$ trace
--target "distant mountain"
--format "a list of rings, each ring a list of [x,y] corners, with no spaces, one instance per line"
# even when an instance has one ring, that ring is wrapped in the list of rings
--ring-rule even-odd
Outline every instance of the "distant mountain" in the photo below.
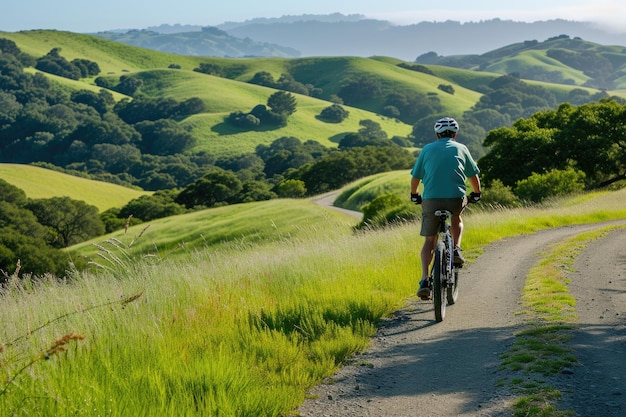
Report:
[[[465,23],[455,21],[435,22],[424,22],[408,25],[395,25],[387,21],[368,19],[361,15],[344,15],[336,13],[327,15],[284,16],[279,18],[259,18],[238,22],[226,22],[214,28],[194,25],[162,25],[139,30],[114,30],[93,34],[102,38],[161,51],[187,55],[232,57],[253,56],[298,57],[323,56],[356,56],[360,57],[385,56],[411,61],[424,54],[433,52],[441,56],[481,54],[512,44],[527,41],[541,41],[561,35],[566,35],[605,45],[626,45],[626,33],[615,33],[593,23],[562,20],[537,21],[531,23],[497,19]]]
[[[344,19],[327,22],[304,16],[298,21],[294,21],[292,16],[288,21],[261,21],[257,20],[217,25],[234,37],[253,39],[258,42],[270,42],[299,50],[302,56],[388,56],[410,61],[425,53],[434,52],[440,55],[481,54],[510,44],[528,40],[540,41],[563,34],[606,45],[626,45],[626,33],[617,34],[592,23],[561,20],[540,21],[531,23],[496,19],[467,23],[453,21],[437,22],[424,22],[403,26],[394,25],[387,21],[364,19],[354,20],[354,16]]]
[[[168,30],[165,33],[147,29],[141,30],[129,30],[125,32],[119,30],[102,32],[91,34],[100,38],[158,51],[190,56],[209,56],[238,58],[243,57],[300,57],[299,51],[292,48],[264,42],[256,42],[249,38],[237,38],[215,27],[190,27],[178,25],[173,27],[160,27],[160,30]]]

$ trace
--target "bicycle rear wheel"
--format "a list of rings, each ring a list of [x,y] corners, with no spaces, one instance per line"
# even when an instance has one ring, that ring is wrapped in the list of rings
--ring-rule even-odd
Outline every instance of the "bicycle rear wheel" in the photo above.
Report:
[[[457,268],[456,267],[453,271],[453,280],[452,287],[448,287],[447,290],[447,305],[451,305],[455,304],[458,298],[459,291],[458,286],[459,272]]]
[[[438,242],[434,254],[434,261],[432,274],[433,280],[433,295],[435,318],[436,322],[442,322],[445,316],[446,304],[446,293],[447,289],[445,285],[443,285],[443,281],[445,273],[445,247],[442,242]]]

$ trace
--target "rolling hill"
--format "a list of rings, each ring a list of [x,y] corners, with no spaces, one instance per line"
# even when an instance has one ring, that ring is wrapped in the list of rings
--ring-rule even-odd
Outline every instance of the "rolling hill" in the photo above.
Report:
[[[424,64],[433,64],[502,74],[517,73],[521,78],[558,84],[582,86],[612,90],[626,90],[626,47],[614,45],[606,46],[567,36],[561,35],[542,41],[527,41],[516,43],[479,55],[437,56],[432,53],[418,57],[416,62]]]
[[[610,80],[616,88],[606,90],[606,94],[626,98],[626,88],[622,88],[626,52],[623,47],[609,47],[563,36],[543,42],[520,42],[479,56],[463,55],[449,57],[427,56],[424,63],[408,63],[399,59],[382,56],[364,58],[355,56],[290,58],[231,58],[187,56],[141,48],[82,34],[45,30],[36,30],[13,33],[0,32],[0,37],[14,41],[19,49],[33,57],[42,57],[55,47],[66,60],[86,59],[97,63],[101,70],[99,77],[114,84],[122,77],[131,77],[141,83],[141,94],[150,98],[172,99],[180,101],[197,97],[205,104],[205,111],[177,119],[177,123],[191,133],[197,142],[187,153],[209,155],[213,158],[228,158],[254,152],[258,145],[268,145],[280,138],[294,137],[304,141],[313,140],[327,147],[335,147],[346,134],[359,131],[361,121],[368,119],[376,122],[389,137],[407,138],[412,135],[414,118],[382,116],[390,96],[398,102],[420,96],[437,104],[436,114],[460,116],[474,107],[486,93],[492,90],[491,83],[509,72],[529,75],[521,78],[526,83],[540,86],[555,97],[557,103],[570,100],[574,92],[582,91],[590,98],[605,91],[589,85],[590,81]],[[298,107],[286,125],[257,128],[240,128],[224,121],[233,112],[249,112],[256,106],[265,103],[278,89],[250,83],[258,73],[267,73],[276,80],[286,74],[302,85],[314,87],[317,92],[314,96],[294,93]],[[350,115],[338,124],[322,121],[319,117],[321,111],[332,104],[348,84],[360,86],[362,82],[375,84],[377,91],[365,94],[342,105]],[[57,85],[68,91],[86,90],[100,91],[95,77],[73,80],[42,73]],[[606,73],[591,72],[581,65],[589,55],[610,63],[613,71],[607,79]],[[485,133],[477,129],[470,129],[472,148],[480,150]],[[410,117],[423,117],[426,124],[434,116],[431,109]],[[215,75],[198,71],[202,65],[210,66]],[[131,98],[111,90],[115,100]],[[424,127],[424,138],[416,139],[430,141],[430,132]],[[28,72],[39,72],[31,67]]]
[[[14,33],[0,32],[0,38],[13,40],[22,51],[34,56],[43,56],[54,47],[61,48],[62,55],[68,60],[80,58],[98,62],[104,77],[136,76],[145,82],[145,94],[157,97],[169,97],[179,100],[199,96],[206,104],[208,111],[181,122],[192,128],[194,133],[200,140],[197,150],[206,150],[218,157],[253,151],[257,144],[266,144],[285,136],[295,136],[305,140],[312,139],[329,146],[334,146],[344,134],[358,130],[360,120],[369,119],[377,121],[390,136],[396,135],[405,136],[410,133],[411,127],[392,119],[382,117],[367,110],[347,107],[351,115],[344,123],[336,124],[324,123],[314,117],[324,108],[332,104],[325,100],[298,95],[298,110],[292,117],[288,126],[277,130],[261,131],[242,131],[223,125],[224,117],[234,110],[249,111],[255,106],[266,102],[268,97],[277,90],[247,83],[256,72],[269,71],[278,77],[295,64],[292,60],[278,58],[234,59],[185,56],[149,50],[100,39],[92,36],[53,31],[30,31]],[[232,79],[208,75],[193,71],[202,63],[219,64]],[[96,86],[93,78],[74,82],[60,81],[65,88],[76,89],[92,89]],[[341,76],[330,69],[326,76],[335,82],[340,81]],[[371,62],[384,68],[393,66]],[[172,65],[177,65],[179,69],[168,69]],[[59,78],[52,76],[53,80],[59,84]]]
[[[124,76],[135,77],[143,81],[142,93],[154,97],[169,97],[180,100],[198,96],[205,102],[207,111],[179,122],[188,127],[199,141],[194,151],[205,151],[217,157],[252,152],[257,144],[268,144],[280,137],[297,137],[303,140],[315,140],[327,146],[335,146],[346,133],[358,131],[360,120],[370,119],[379,123],[389,136],[408,136],[411,132],[411,125],[377,114],[384,104],[377,98],[361,100],[345,107],[351,114],[345,121],[336,124],[320,122],[317,116],[351,79],[368,78],[378,81],[387,92],[418,93],[438,98],[445,114],[460,115],[478,102],[489,83],[503,74],[512,71],[523,73],[533,69],[534,73],[549,74],[559,73],[565,82],[558,83],[541,80],[533,81],[555,94],[560,101],[566,101],[572,89],[581,88],[590,78],[583,70],[571,67],[547,57],[545,42],[522,51],[518,44],[481,56],[479,64],[465,68],[458,62],[466,62],[468,57],[441,58],[425,66],[429,71],[423,72],[400,67],[406,62],[398,59],[378,56],[370,57],[246,58],[235,59],[178,55],[136,47],[91,36],[67,32],[38,30],[12,33],[0,32],[0,36],[14,41],[21,50],[33,56],[42,56],[55,47],[61,48],[62,55],[69,60],[79,58],[96,61],[102,70],[101,76],[114,79]],[[241,130],[224,123],[224,118],[234,111],[246,112],[267,99],[276,90],[248,83],[255,74],[264,71],[276,78],[288,73],[300,83],[314,86],[323,92],[317,98],[297,94],[298,110],[284,127],[268,130]],[[58,83],[69,89],[96,89],[93,77],[70,82],[51,76]],[[566,48],[565,42],[592,50],[602,46],[579,40],[559,39],[559,48]],[[220,68],[220,77],[194,71],[200,64],[209,64]],[[617,64],[624,61],[625,54],[617,48],[606,48],[604,55],[611,53],[611,60]],[[608,92],[626,98],[626,90],[621,90],[623,79],[615,77],[616,89]],[[439,88],[443,83],[454,88],[454,94],[443,93]],[[583,87],[593,94],[599,89]]]
[[[144,191],[125,187],[105,182],[91,180],[62,173],[47,169],[29,165],[11,164],[0,164],[0,179],[23,190],[28,198],[35,199],[42,199],[54,197],[69,197],[75,200],[80,200],[97,207],[100,211],[123,206],[131,200],[151,193]]]

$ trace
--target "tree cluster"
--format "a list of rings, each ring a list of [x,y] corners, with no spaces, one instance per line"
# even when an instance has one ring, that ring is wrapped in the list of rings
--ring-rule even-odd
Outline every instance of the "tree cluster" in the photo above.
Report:
[[[321,111],[318,117],[321,120],[330,123],[339,123],[346,119],[349,115],[349,112],[345,108],[338,104],[333,104],[325,108]]]
[[[59,48],[53,48],[49,53],[42,57],[37,59],[35,68],[41,71],[67,78],[77,80],[81,78],[85,78],[98,75],[100,73],[100,69],[97,63],[84,59],[75,59],[70,62],[60,55],[61,49]]]
[[[490,147],[490,152],[479,160],[483,178],[486,184],[499,180],[505,186],[511,187],[520,197],[535,201],[564,192],[555,185],[540,191],[539,184],[569,184],[565,189],[573,191],[583,188],[590,189],[607,186],[618,181],[626,179],[626,106],[623,101],[604,99],[596,103],[589,103],[576,107],[568,103],[561,104],[557,109],[534,113],[531,117],[517,120],[511,127],[504,127],[490,131],[485,140],[485,145]]]
[[[408,169],[414,161],[411,154],[388,139],[377,123],[370,121],[362,121],[363,128],[355,135],[361,138],[359,146],[341,146],[337,149],[329,149],[312,140],[303,142],[295,137],[282,137],[267,145],[258,145],[254,153],[219,160],[202,176],[180,191],[158,192],[151,196],[144,196],[132,201],[120,210],[112,209],[105,217],[112,230],[121,223],[121,218],[132,215],[137,220],[145,221],[187,211],[238,203],[267,200],[279,197],[303,197],[338,188],[350,182],[368,175],[398,169]]]
[[[117,103],[108,91],[95,92],[87,90],[69,92],[55,86],[41,73],[31,74],[24,71],[24,62],[29,62],[12,41],[0,40],[0,134],[2,138],[0,145],[0,162],[37,163],[45,166],[61,167],[67,172],[80,174],[96,179],[122,184],[139,186],[147,190],[167,189],[185,186],[201,175],[205,164],[214,162],[204,155],[185,155],[184,151],[195,144],[194,136],[174,121],[205,110],[201,99],[193,98],[181,102],[171,99],[149,99],[140,95],[133,100],[123,100]],[[132,77],[122,78],[121,84],[131,85]],[[53,49],[48,58],[58,55],[59,49]]]
[[[268,87],[314,97],[321,97],[323,91],[311,84],[305,84],[295,80],[291,74],[287,73],[282,73],[278,80],[275,80],[272,74],[266,71],[263,71],[256,73],[250,81],[250,83]]]
[[[239,111],[232,112],[227,119],[228,122],[237,127],[247,129],[253,129],[261,126],[266,127],[280,127],[286,125],[288,117],[296,111],[297,102],[295,96],[286,91],[278,91],[270,96],[267,101],[267,105],[260,104],[254,107],[250,112],[246,113]]]
[[[476,158],[483,156],[487,149],[484,140],[488,131],[502,127],[508,127],[517,119],[530,117],[535,113],[555,108],[557,104],[557,99],[555,95],[543,87],[530,85],[522,80],[515,74],[509,74],[497,78],[482,88],[483,95],[480,99],[472,108],[457,119],[461,125],[461,130],[458,137],[459,142],[466,144]],[[420,147],[433,140],[432,132],[433,116],[428,116],[414,123],[411,136],[415,146]],[[596,101],[609,96],[603,91],[593,95],[582,89],[573,89],[569,94],[569,102],[574,105]]]
[[[22,274],[34,274],[39,276],[48,273],[60,275],[68,269],[68,256],[61,249],[104,233],[104,225],[99,217],[97,208],[82,201],[73,200],[67,197],[58,197],[46,199],[28,199],[23,191],[1,179],[0,182],[0,284],[19,269]]]

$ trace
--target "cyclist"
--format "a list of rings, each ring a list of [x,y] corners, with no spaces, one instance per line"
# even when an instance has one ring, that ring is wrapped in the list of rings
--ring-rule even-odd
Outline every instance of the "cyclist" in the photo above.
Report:
[[[455,119],[448,117],[437,119],[434,128],[437,140],[424,146],[419,155],[411,173],[411,201],[417,204],[422,204],[422,215],[421,234],[425,239],[421,252],[422,272],[422,277],[417,295],[423,299],[430,299],[430,290],[427,277],[429,268],[437,241],[439,220],[433,213],[437,210],[447,210],[452,213],[451,222],[451,233],[455,244],[454,255],[454,265],[462,265],[465,261],[461,253],[461,241],[463,229],[461,214],[468,201],[466,194],[466,180],[468,179],[474,191],[469,195],[470,202],[478,202],[481,197],[481,186],[479,178],[479,169],[466,146],[455,141],[460,126]],[[423,196],[418,193],[418,185],[423,182]]]

